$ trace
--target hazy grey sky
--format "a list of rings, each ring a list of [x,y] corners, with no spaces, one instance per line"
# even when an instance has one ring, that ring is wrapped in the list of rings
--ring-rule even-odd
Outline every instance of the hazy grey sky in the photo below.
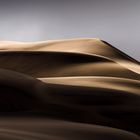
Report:
[[[140,0],[4,0],[0,2],[0,40],[30,41],[35,41],[52,39],[73,38],[78,38],[91,37],[100,38],[110,43],[128,54],[136,59],[140,61]]]

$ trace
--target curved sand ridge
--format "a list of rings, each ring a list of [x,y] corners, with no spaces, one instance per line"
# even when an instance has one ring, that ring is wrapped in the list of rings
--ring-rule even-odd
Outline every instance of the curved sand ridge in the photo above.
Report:
[[[60,140],[70,139],[77,140],[77,139],[84,140],[113,140],[139,140],[140,130],[140,66],[138,62],[107,43],[98,39],[72,39],[70,40],[64,40],[48,41],[27,43],[7,41],[1,41],[0,44],[0,122],[0,138],[5,140],[14,139]]]
[[[9,51],[47,51],[66,52],[73,52],[90,54],[90,55],[94,54],[103,56],[113,60],[114,61],[126,67],[131,70],[140,74],[140,69],[138,64],[136,63],[130,62],[132,61],[137,62],[131,58],[112,46],[104,41],[102,41],[99,39],[90,38],[88,39],[75,39],[50,41],[46,41],[29,43],[18,42],[10,41],[1,41],[0,50]]]

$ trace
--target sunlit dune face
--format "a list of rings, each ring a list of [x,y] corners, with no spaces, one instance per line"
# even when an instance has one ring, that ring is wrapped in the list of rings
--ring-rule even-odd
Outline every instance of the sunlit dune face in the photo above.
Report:
[[[117,90],[133,93],[140,95],[139,90],[140,90],[139,88],[140,82],[136,80],[132,80],[124,78],[118,78],[110,77],[100,76],[102,77],[96,76],[88,76],[84,77],[83,76],[79,77],[67,77],[45,78],[38,78],[42,81],[46,83],[51,83],[61,85],[79,86],[82,86],[94,88],[100,88],[113,90]]]
[[[87,54],[92,55],[97,55],[108,58],[109,59],[118,63],[124,67],[139,74],[140,74],[140,69],[138,64],[131,62],[131,60],[127,57],[126,57],[117,50],[116,50],[110,46],[99,39],[92,39],[88,38],[90,39],[82,39],[64,40],[49,41],[35,42],[31,42],[27,43],[22,42],[2,41],[0,43],[0,50],[3,51],[40,51],[47,52],[45,51],[56,52],[70,52]]]

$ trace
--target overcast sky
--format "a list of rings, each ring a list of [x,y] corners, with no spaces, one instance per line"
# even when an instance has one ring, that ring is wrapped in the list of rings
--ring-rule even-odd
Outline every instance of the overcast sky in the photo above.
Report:
[[[53,39],[74,38],[87,38],[91,37],[100,38],[110,43],[119,49],[123,51],[136,59],[140,61],[140,0],[4,0],[0,2],[0,40],[28,41],[37,41]]]

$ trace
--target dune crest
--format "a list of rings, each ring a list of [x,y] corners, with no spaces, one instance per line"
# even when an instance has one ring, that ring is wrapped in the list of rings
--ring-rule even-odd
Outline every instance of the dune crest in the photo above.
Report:
[[[89,38],[85,39],[78,39],[60,40],[50,41],[34,42],[23,42],[5,41],[1,41],[0,44],[0,50],[9,51],[47,51],[66,52],[74,52],[88,54],[92,55],[93,54],[103,56],[108,58],[133,71],[139,74],[140,74],[140,70],[139,65],[138,63],[133,63],[133,59],[123,53],[106,42],[96,38]]]

